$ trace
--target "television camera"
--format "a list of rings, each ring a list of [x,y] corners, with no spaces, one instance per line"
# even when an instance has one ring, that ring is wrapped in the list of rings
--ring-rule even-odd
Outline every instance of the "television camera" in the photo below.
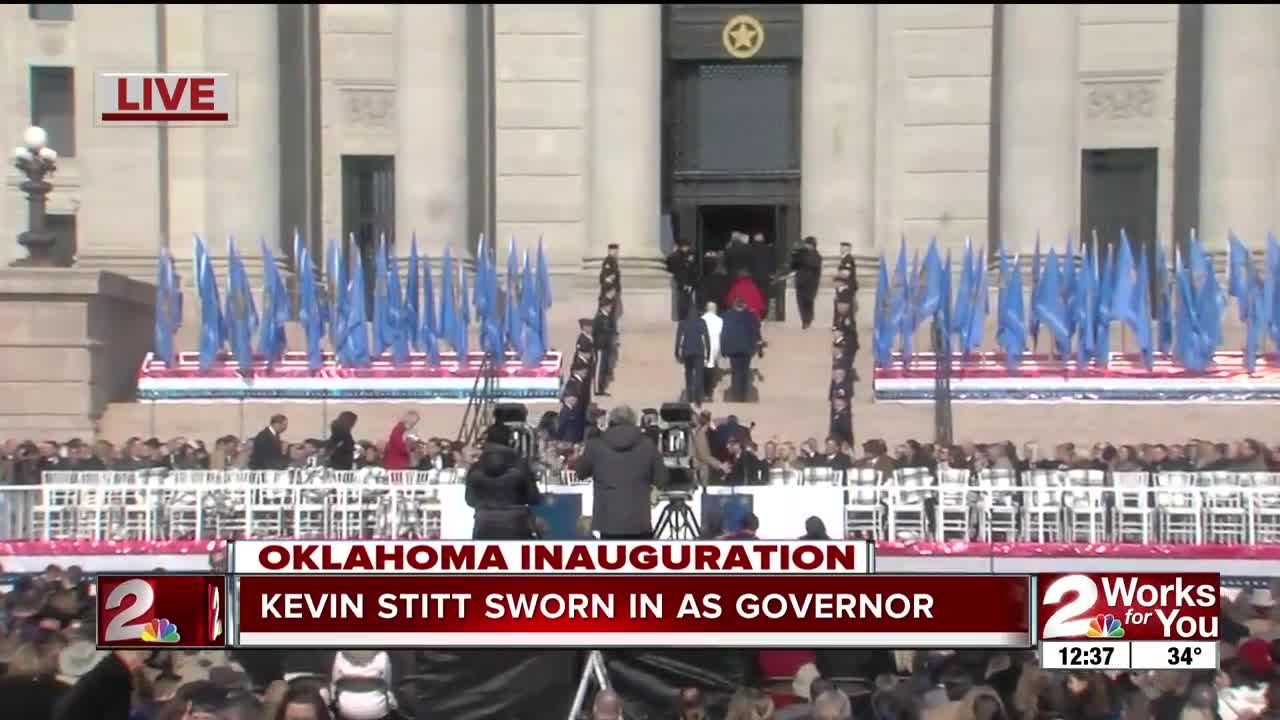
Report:
[[[693,409],[688,403],[664,403],[658,413],[661,422],[658,433],[658,448],[668,475],[668,485],[657,492],[657,502],[665,502],[654,529],[654,538],[681,539],[697,539],[702,535],[697,517],[688,504],[700,486],[693,465]]]

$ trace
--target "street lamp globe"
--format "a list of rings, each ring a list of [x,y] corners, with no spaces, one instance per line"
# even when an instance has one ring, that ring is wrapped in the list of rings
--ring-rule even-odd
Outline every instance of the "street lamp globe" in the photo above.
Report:
[[[38,126],[31,126],[24,132],[23,141],[26,147],[34,153],[39,151],[47,146],[48,140],[47,132],[42,128]]]

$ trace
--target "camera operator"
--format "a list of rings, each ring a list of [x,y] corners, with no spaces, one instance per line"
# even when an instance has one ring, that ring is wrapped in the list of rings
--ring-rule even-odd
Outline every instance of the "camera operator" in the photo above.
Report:
[[[614,407],[609,416],[609,427],[599,439],[588,442],[575,467],[578,479],[593,479],[592,529],[604,539],[651,539],[653,534],[650,494],[653,487],[663,488],[668,484],[668,474],[664,461],[656,446],[637,426],[635,412],[628,405]]]
[[[473,539],[499,540],[504,539],[521,540],[535,537],[530,507],[541,504],[542,496],[537,486],[536,477],[528,461],[514,449],[514,433],[507,425],[498,424],[489,428],[486,433],[484,446],[476,463],[468,470],[465,480],[465,502],[475,510]]]

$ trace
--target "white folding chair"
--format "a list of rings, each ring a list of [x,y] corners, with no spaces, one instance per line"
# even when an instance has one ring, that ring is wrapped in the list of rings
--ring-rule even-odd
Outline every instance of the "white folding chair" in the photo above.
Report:
[[[870,468],[859,468],[850,470],[843,474],[845,479],[845,538],[880,537],[882,532],[881,480],[877,471]],[[839,475],[828,468],[810,468],[805,471],[806,479],[812,482],[829,482]]]
[[[991,542],[998,538],[1008,541],[1014,541],[1019,537],[1024,519],[1020,509],[1021,505],[1018,495],[1018,474],[1012,469],[986,469],[979,472],[978,479],[978,503],[981,508],[981,532],[985,541]],[[1038,519],[1043,522],[1043,517]]]
[[[971,484],[972,476],[968,469],[955,469],[945,466],[939,466],[937,470],[938,496],[935,512],[935,525],[938,539],[944,542],[951,539],[962,540],[972,540],[973,519],[971,510],[976,503],[976,490]]]
[[[1212,544],[1238,544],[1248,542],[1248,510],[1240,482],[1240,478],[1235,472],[1199,472],[1196,477],[1196,483],[1203,497],[1203,510],[1206,526],[1207,541]]]
[[[1067,515],[1067,521],[1071,530],[1071,541],[1079,541],[1082,536],[1090,543],[1096,543],[1105,538],[1108,508],[1102,491],[1106,486],[1106,472],[1101,470],[1074,469],[1065,472],[1063,497]]]
[[[1204,529],[1201,513],[1201,494],[1197,491],[1194,474],[1185,472],[1162,472],[1155,475],[1153,495],[1156,508],[1157,540],[1162,543],[1199,544],[1203,543]]]
[[[1280,543],[1280,473],[1248,473],[1247,486],[1249,494],[1250,516],[1250,542],[1262,544]]]
[[[928,534],[928,512],[927,501],[933,492],[934,479],[926,468],[902,468],[895,471],[888,480],[885,489],[887,520],[887,536],[891,541],[908,537],[916,539],[924,539]]]
[[[1024,495],[1023,515],[1025,520],[1023,537],[1038,543],[1057,541],[1064,537],[1063,526],[1065,474],[1061,471],[1036,469],[1026,472],[1024,485],[1028,490]]]
[[[1151,538],[1151,510],[1151,477],[1148,472],[1112,472],[1112,486],[1114,490],[1114,525],[1116,537],[1121,543],[1131,539],[1146,545]]]

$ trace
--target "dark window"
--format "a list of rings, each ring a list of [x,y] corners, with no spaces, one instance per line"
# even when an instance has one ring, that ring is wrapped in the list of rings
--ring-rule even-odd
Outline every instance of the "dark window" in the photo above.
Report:
[[[365,271],[367,311],[372,312],[373,275],[375,267],[375,252],[381,237],[385,236],[388,248],[394,248],[395,210],[395,165],[393,156],[342,156],[342,186],[344,241],[353,240],[361,253]]]
[[[677,169],[732,173],[793,170],[799,167],[798,118],[799,65],[790,63],[679,63],[674,70],[679,87],[675,101],[681,105],[675,131]]]
[[[46,218],[46,231],[54,237],[54,248],[53,253],[55,257],[62,258],[68,266],[77,253],[77,231],[76,214],[48,214]]]
[[[30,19],[46,21],[73,21],[74,5],[70,4],[28,4]]]
[[[32,67],[30,76],[31,90],[31,124],[45,129],[48,134],[50,147],[64,157],[74,157],[76,149],[75,130],[74,69],[69,67]]]

